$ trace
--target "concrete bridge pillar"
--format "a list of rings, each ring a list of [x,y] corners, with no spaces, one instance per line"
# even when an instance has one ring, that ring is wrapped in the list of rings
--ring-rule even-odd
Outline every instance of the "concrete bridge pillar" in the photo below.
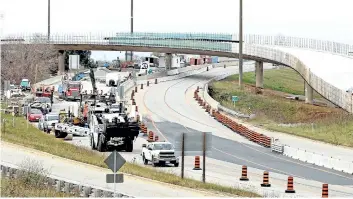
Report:
[[[65,69],[65,51],[63,50],[59,50],[58,57],[58,75],[60,75],[64,73]]]
[[[264,87],[264,74],[263,76],[264,71],[263,66],[263,62],[256,61],[255,65],[255,69],[256,83],[256,88],[261,89],[265,88]]]
[[[305,103],[309,104],[313,104],[313,89],[305,80]]]
[[[165,58],[166,69],[169,70],[171,69],[172,65],[172,54],[170,53],[166,53]]]

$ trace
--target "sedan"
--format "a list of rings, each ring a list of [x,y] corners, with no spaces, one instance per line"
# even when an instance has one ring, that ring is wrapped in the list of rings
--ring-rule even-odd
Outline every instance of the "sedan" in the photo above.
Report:
[[[28,116],[28,120],[31,122],[38,122],[43,115],[43,113],[38,109],[30,109],[29,112]]]

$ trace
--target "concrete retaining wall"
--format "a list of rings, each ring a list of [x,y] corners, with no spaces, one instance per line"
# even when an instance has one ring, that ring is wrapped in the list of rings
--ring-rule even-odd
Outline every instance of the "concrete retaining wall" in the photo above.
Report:
[[[44,183],[46,185],[51,186],[56,189],[57,192],[64,192],[68,194],[78,193],[81,197],[103,197],[105,198],[109,197],[113,197],[114,193],[114,192],[110,191],[110,190],[93,186],[88,185],[54,176],[50,175],[48,175]],[[17,166],[1,163],[1,176],[4,177],[13,178],[17,178],[20,174],[21,176],[21,170]],[[132,198],[134,197],[121,193],[117,193],[116,192],[115,197],[122,198]]]

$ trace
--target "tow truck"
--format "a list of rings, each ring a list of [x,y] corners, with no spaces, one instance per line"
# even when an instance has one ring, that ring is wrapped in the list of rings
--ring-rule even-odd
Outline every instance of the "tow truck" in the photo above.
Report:
[[[110,111],[110,106],[106,104],[101,102],[97,104],[97,89],[94,74],[91,67],[89,76],[91,80],[93,91],[93,103],[91,104],[88,116],[88,123],[90,131],[90,145],[93,150],[98,150],[99,152],[103,152],[113,148],[120,150],[124,150],[127,152],[133,152],[133,142],[137,137],[140,131],[138,120],[136,116],[138,115],[135,108],[131,108],[130,114],[127,114],[127,110],[125,107],[125,101],[121,99],[116,103],[119,103],[118,113]]]

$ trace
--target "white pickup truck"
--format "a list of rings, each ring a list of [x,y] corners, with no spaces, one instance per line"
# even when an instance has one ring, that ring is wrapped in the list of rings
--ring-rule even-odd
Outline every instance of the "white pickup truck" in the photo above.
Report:
[[[147,165],[150,161],[154,167],[159,165],[161,166],[167,164],[172,164],[176,167],[180,166],[179,165],[179,157],[176,157],[175,154],[174,148],[172,144],[168,142],[153,142],[151,143],[142,145],[142,153],[141,155],[145,165]]]

